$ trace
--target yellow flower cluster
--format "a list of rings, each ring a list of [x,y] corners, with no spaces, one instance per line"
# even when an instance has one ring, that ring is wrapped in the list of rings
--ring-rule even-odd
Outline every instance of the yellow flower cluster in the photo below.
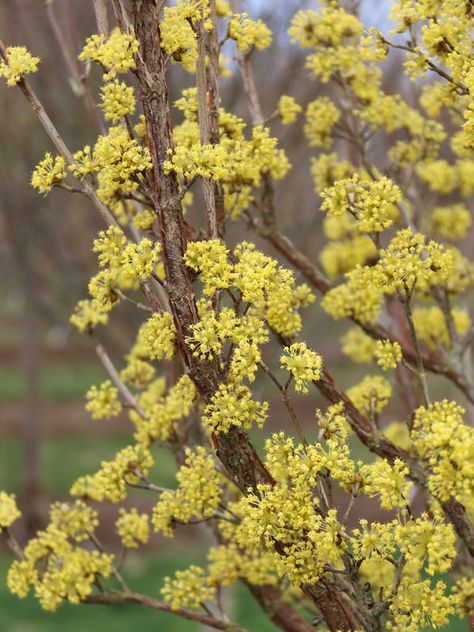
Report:
[[[26,546],[21,560],[15,561],[9,569],[7,581],[10,591],[21,598],[25,598],[32,587],[42,608],[54,612],[62,602],[66,600],[73,604],[78,604],[90,595],[97,577],[108,578],[112,569],[112,557],[100,552],[87,550],[76,544],[90,536],[97,525],[97,513],[79,500],[73,505],[59,504],[53,505],[51,512],[51,520],[46,530],[38,532],[35,538],[31,539]]]
[[[364,465],[359,469],[363,480],[364,493],[370,496],[379,496],[381,507],[387,510],[406,507],[408,503],[408,493],[413,484],[406,479],[409,471],[405,464],[399,459],[395,459],[394,463],[390,464],[385,460],[377,460],[374,464]]]
[[[249,429],[254,422],[258,427],[262,427],[267,417],[268,403],[256,401],[252,399],[252,393],[248,387],[238,384],[221,384],[212,397],[210,402],[205,409],[205,415],[203,419],[204,424],[213,432],[218,433],[226,433],[234,426]]]
[[[52,187],[61,183],[66,176],[65,161],[63,157],[59,156],[54,157],[48,152],[43,160],[38,164],[33,172],[31,180],[31,185],[45,195],[50,191]]]
[[[232,585],[240,578],[244,579],[251,584],[255,586],[262,585],[274,585],[278,582],[273,565],[273,556],[263,549],[256,552],[243,550],[232,543],[228,545],[221,545],[210,549],[208,555],[209,564],[208,567],[208,574],[211,585],[218,584],[225,586]]]
[[[136,441],[146,449],[156,440],[164,441],[168,440],[176,428],[177,422],[182,419],[188,417],[193,407],[197,394],[195,386],[189,377],[185,373],[165,395],[165,385],[162,379],[155,380],[140,394],[138,401],[145,414],[144,418],[134,410],[130,410],[130,417],[136,428],[135,437]]]
[[[137,341],[145,357],[162,360],[163,358],[170,359],[174,357],[176,349],[175,344],[176,335],[173,317],[168,311],[161,313],[154,313],[140,328]]]
[[[240,290],[243,300],[254,305],[258,313],[268,324],[271,328],[286,336],[294,335],[301,330],[301,319],[298,313],[298,308],[307,306],[314,301],[314,297],[307,285],[303,284],[295,287],[293,274],[290,270],[280,267],[275,260],[256,250],[254,245],[243,241],[236,248],[234,253],[238,261],[234,267],[233,284]]]
[[[331,241],[322,249],[319,256],[322,267],[328,276],[332,278],[336,278],[377,258],[377,249],[372,239],[367,235],[350,235],[340,241]]]
[[[441,501],[445,501],[452,497],[465,504],[470,508],[474,508],[474,472],[472,466],[474,455],[474,429],[463,422],[464,409],[456,403],[444,400],[434,403],[427,408],[421,407],[416,410],[411,433],[411,438],[419,455],[429,466],[431,474],[428,478],[428,487],[435,498]]]
[[[281,121],[285,125],[290,124],[296,121],[299,113],[302,111],[302,107],[297,103],[293,97],[285,95],[282,95],[279,100],[278,105],[278,111]]]
[[[125,275],[129,275],[145,282],[153,273],[159,260],[159,255],[161,248],[159,242],[154,242],[147,238],[142,238],[138,244],[130,243],[125,247],[123,252],[122,265],[122,270]]]
[[[97,301],[93,300],[81,300],[77,305],[74,313],[70,318],[70,322],[82,333],[90,333],[100,324],[106,324],[108,321],[108,315]]]
[[[86,395],[87,403],[85,407],[88,412],[90,412],[93,419],[99,419],[110,418],[116,416],[121,412],[122,408],[117,388],[113,386],[109,379],[101,384],[99,388],[94,385],[89,389]]]
[[[169,56],[173,63],[181,63],[184,69],[190,72],[195,72],[197,59],[196,25],[203,20],[204,29],[209,30],[213,29],[209,14],[209,3],[202,0],[178,0],[175,6],[165,7],[160,24],[160,45]]]
[[[86,540],[99,524],[97,512],[81,500],[76,500],[73,504],[65,502],[58,502],[51,505],[50,514],[51,523],[59,529],[66,535],[73,538],[78,542]]]
[[[139,514],[135,507],[128,511],[120,507],[119,513],[119,517],[116,522],[116,529],[122,543],[125,548],[138,548],[140,544],[147,544],[149,537],[149,519],[146,513]]]
[[[436,207],[432,212],[430,218],[431,229],[440,236],[454,241],[464,238],[472,222],[471,214],[464,204],[458,204],[441,207]]]
[[[135,110],[135,98],[133,88],[129,86],[124,82],[117,80],[106,83],[101,90],[101,102],[100,106],[104,113],[105,119],[117,123],[119,119],[129,114],[133,114]]]
[[[425,290],[434,284],[451,288],[455,291],[460,291],[461,278],[456,268],[465,266],[461,258],[457,257],[456,252],[433,241],[427,241],[426,237],[419,233],[413,234],[410,228],[398,231],[386,249],[380,250],[378,262],[372,266],[358,267],[346,274],[347,282],[335,287],[327,292],[322,302],[323,309],[335,319],[354,316],[363,323],[374,322],[378,318],[382,305],[384,295],[398,292],[410,294],[415,287],[420,290]]]
[[[119,124],[110,128],[106,134],[100,136],[92,149],[88,146],[74,154],[74,162],[70,167],[72,174],[79,178],[83,178],[88,174],[97,174],[98,186],[97,194],[101,200],[115,209],[119,200],[120,196],[126,196],[136,191],[144,174],[151,166],[151,160],[148,148],[140,144],[136,140],[131,138],[125,125]]]
[[[457,581],[453,588],[453,591],[456,597],[457,605],[462,614],[467,615],[472,615],[474,610],[474,578],[464,577]]]
[[[4,491],[0,491],[0,531],[5,528],[10,527],[21,515],[17,507],[15,497],[14,495],[8,494]]]
[[[13,46],[6,48],[7,62],[0,60],[0,77],[4,78],[8,86],[13,87],[19,82],[24,75],[36,72],[40,59],[31,55],[24,46]]]
[[[353,327],[347,331],[341,339],[342,347],[342,352],[349,357],[355,362],[362,363],[366,363],[371,362],[374,356],[377,342],[358,327]]]
[[[105,231],[100,231],[93,243],[93,251],[98,253],[98,262],[100,267],[108,267],[106,274],[100,272],[97,279],[93,278],[92,288],[97,293],[99,285],[109,285],[112,290],[116,287],[120,287],[124,289],[137,286],[137,280],[145,281],[156,271],[159,265],[160,244],[144,237],[137,243],[128,242],[122,230],[115,226],[111,226]],[[111,301],[113,303],[119,298],[116,292]],[[99,297],[91,291],[91,285],[89,289],[94,298],[99,299]]]
[[[231,276],[232,268],[228,260],[229,252],[225,245],[221,242],[217,240],[211,240],[207,241],[198,241],[190,242],[187,247],[184,259],[187,266],[195,272],[199,273],[204,287],[202,292],[207,296],[212,297],[217,290],[227,288],[231,283]]]
[[[431,285],[439,284],[443,285],[449,277],[453,267],[453,256],[451,251],[433,241],[427,241],[425,236],[419,233],[413,235],[410,229],[399,230],[386,249],[381,251],[381,258],[376,267],[380,274],[379,281],[385,292],[391,293],[398,289],[402,290],[406,288],[411,289],[416,285],[418,289],[425,289]]]
[[[153,510],[152,521],[155,531],[161,531],[165,537],[172,537],[174,527],[177,522],[187,523],[212,518],[219,505],[222,493],[219,476],[213,458],[201,445],[194,451],[187,447],[185,463],[179,470],[176,476],[178,483],[178,488],[174,491],[169,490],[162,493],[159,501]]]
[[[332,136],[333,128],[340,118],[341,114],[337,107],[330,98],[324,96],[316,99],[309,103],[305,115],[305,119],[304,132],[309,142],[310,146],[323,147],[329,147],[333,141]]]
[[[247,139],[244,134],[246,125],[241,119],[219,107],[219,143],[215,145],[202,145],[200,141],[196,88],[190,88],[182,91],[182,97],[175,102],[176,107],[183,112],[184,119],[183,123],[174,127],[173,134],[175,149],[164,164],[164,168],[169,171],[174,170],[180,178],[189,181],[198,176],[221,181],[224,192],[224,202],[226,210],[233,219],[249,206],[253,199],[252,188],[261,185],[262,174],[269,172],[276,179],[282,179],[286,174],[290,166],[284,151],[277,148],[277,140],[271,137],[268,128],[258,125],[253,128],[251,138]]]
[[[108,313],[121,297],[120,290],[138,287],[139,281],[146,281],[157,269],[159,262],[160,244],[144,237],[139,243],[128,242],[123,233],[118,227],[113,226],[104,231],[100,231],[98,237],[94,242],[93,249],[98,255],[99,266],[106,267],[89,280],[88,291],[93,300],[81,300],[77,306],[75,313],[70,320],[82,333],[91,333],[98,324],[106,324],[108,320]],[[165,343],[168,347],[172,340]]]
[[[298,11],[293,18],[288,32],[293,40],[298,42],[302,48],[311,48],[315,51],[307,57],[306,65],[316,77],[320,77],[323,82],[327,82],[336,72],[344,75],[353,68],[354,62],[358,57],[358,48],[355,41],[362,33],[364,27],[355,16],[338,7],[331,6],[322,7],[320,11]]]
[[[417,335],[427,346],[430,350],[434,351],[441,345],[448,349],[452,347],[452,343],[445,317],[441,309],[435,305],[431,307],[415,307],[413,310],[413,320]],[[468,313],[458,307],[454,307],[451,311],[451,316],[453,320],[454,328],[458,336],[461,336],[467,332],[472,324]]]
[[[456,557],[456,534],[452,525],[434,521],[425,513],[420,517],[398,525],[395,530],[395,535],[400,551],[404,554],[407,564],[421,567],[425,559],[427,563],[425,570],[427,574],[432,575],[445,572],[451,568],[453,561]]]
[[[235,539],[240,546],[251,549],[259,546],[262,539],[273,558],[273,564],[278,575],[288,577],[292,583],[299,586],[316,582],[323,572],[325,564],[337,564],[344,549],[344,539],[342,535],[342,526],[337,520],[335,510],[330,510],[323,519],[315,506],[310,485],[299,485],[294,489],[287,484],[282,483],[273,487],[269,485],[259,485],[256,493],[250,493],[239,501],[237,512],[242,516],[241,523],[236,527]],[[275,542],[279,543],[279,553],[275,548]]]
[[[358,408],[366,414],[380,413],[385,407],[392,394],[392,389],[390,384],[387,380],[380,376],[366,376],[360,383],[348,389],[347,394],[354,404]]]
[[[320,355],[308,348],[305,343],[300,342],[284,348],[284,353],[280,358],[280,364],[282,368],[286,368],[295,380],[295,389],[299,392],[306,393],[308,390],[307,382],[319,381],[322,367],[322,359]]]
[[[126,482],[135,483],[139,482],[138,475],[146,475],[149,467],[154,463],[149,451],[142,446],[136,446],[128,446],[117,453],[113,461],[102,461],[100,470],[93,475],[88,475],[78,478],[70,490],[71,495],[83,498],[100,501],[107,499],[114,503],[118,503],[126,498]]]
[[[228,25],[228,36],[232,39],[236,41],[238,47],[241,52],[246,52],[252,47],[256,47],[259,51],[269,47],[272,42],[272,36],[271,32],[265,23],[261,20],[251,20],[246,13],[234,13],[231,18]]]
[[[337,153],[322,153],[317,157],[311,158],[311,173],[314,180],[315,192],[320,193],[325,189],[333,185],[336,181],[346,179],[353,173],[354,169],[348,161],[339,159]],[[338,239],[335,235],[334,239]]]
[[[173,610],[177,610],[187,607],[199,609],[205,601],[214,600],[215,596],[215,587],[211,586],[202,568],[192,564],[187,570],[181,571],[177,571],[174,578],[166,577],[164,583],[161,593],[166,602],[168,602]]]
[[[155,369],[151,364],[131,353],[127,358],[127,364],[120,372],[120,378],[126,383],[140,390],[146,387],[153,378],[155,374]]]
[[[118,73],[124,73],[136,67],[134,58],[134,54],[138,52],[138,42],[134,36],[122,33],[119,28],[114,28],[111,34],[108,38],[103,34],[99,35],[95,34],[88,38],[84,47],[78,58],[82,61],[95,61],[105,68],[108,72],[105,79],[114,79]]]
[[[384,295],[382,290],[373,282],[374,272],[373,268],[363,267],[358,267],[346,274],[347,282],[337,286],[327,292],[324,297],[321,303],[324,310],[336,320],[345,317],[354,317],[362,323],[371,323],[378,319],[382,305]]]
[[[122,261],[123,251],[127,242],[124,234],[122,230],[115,226],[111,226],[106,230],[99,231],[98,236],[93,243],[93,252],[98,253],[98,261],[100,268],[108,265],[111,267],[119,267]]]
[[[250,318],[238,318],[228,309],[221,312],[220,318],[216,319],[210,312],[207,301],[201,302],[201,323],[193,328],[193,340],[189,340],[198,355],[206,356],[220,350],[223,338],[238,336],[236,343],[246,337],[252,340],[257,336],[261,343],[266,341],[266,337],[261,330],[258,320],[265,320],[270,327],[284,335],[293,335],[301,330],[301,319],[298,313],[298,309],[311,303],[315,298],[305,284],[295,287],[293,273],[279,266],[275,260],[256,250],[254,245],[246,242],[238,244],[234,252],[235,262],[233,266],[229,263],[227,250],[219,241],[201,242],[190,242],[185,258],[188,266],[201,273],[205,294],[212,296],[217,289],[236,288],[240,293],[242,300],[253,307],[246,313]],[[211,278],[207,270],[219,271],[219,279]],[[256,326],[256,333],[251,333]]]
[[[395,369],[402,359],[402,351],[399,343],[388,340],[377,340],[375,347],[375,355],[378,365],[384,370]]]
[[[419,44],[407,54],[406,71],[413,79],[425,73],[428,68],[443,68],[445,77],[451,77],[451,84],[434,83],[435,87],[441,86],[450,90],[449,106],[453,106],[464,116],[463,143],[466,147],[473,148],[472,97],[474,89],[472,67],[468,61],[472,55],[472,36],[471,11],[469,6],[460,5],[454,0],[433,3],[421,1],[415,3],[397,2],[393,8],[393,14],[397,21],[397,31],[403,33],[410,30],[410,37],[419,36]]]
[[[248,187],[259,186],[262,173],[270,172],[275,179],[283,179],[289,168],[289,163],[283,150],[276,148],[277,140],[270,136],[269,130],[262,126],[254,126],[251,140],[246,140],[239,125],[237,137],[222,138],[218,145],[204,145],[195,140],[198,133],[198,126],[196,122],[190,125],[186,122],[177,127],[174,132],[176,145],[174,151],[170,152],[170,158],[164,164],[165,171],[175,171],[182,180],[191,181],[198,176],[221,181],[230,197],[228,208],[232,206],[233,194],[245,184],[244,193],[249,193]],[[239,212],[247,207],[239,208]]]
[[[115,304],[119,301],[117,277],[112,274],[110,270],[103,270],[90,279],[88,286],[89,293],[92,298],[101,309],[106,312],[110,311]]]
[[[321,192],[323,200],[321,210],[336,216],[350,213],[356,218],[358,229],[362,232],[380,232],[391,225],[398,216],[396,205],[401,199],[400,189],[384,176],[375,181],[361,180],[357,175],[351,178],[335,182],[333,186]]]
[[[396,622],[394,629],[402,629],[408,632],[417,632],[425,627],[437,628],[448,624],[449,616],[454,613],[455,596],[445,595],[446,585],[443,581],[437,581],[433,588],[427,580],[417,582],[413,582],[409,577],[401,581],[396,594],[391,603],[389,610]]]

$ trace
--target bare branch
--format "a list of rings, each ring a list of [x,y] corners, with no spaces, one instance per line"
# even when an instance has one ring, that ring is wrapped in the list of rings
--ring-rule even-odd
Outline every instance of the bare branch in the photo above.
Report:
[[[109,32],[109,27],[107,13],[107,8],[104,0],[93,0],[94,5],[94,9],[99,33],[108,36]]]
[[[169,604],[138,593],[130,592],[132,593],[118,594],[111,593],[92,595],[86,599],[86,603],[95,604],[107,604],[111,605],[124,604],[135,604],[176,615],[186,619],[198,622],[211,628],[228,632],[248,632],[248,630],[230,622],[217,619],[209,615],[186,609],[179,609],[173,610]]]

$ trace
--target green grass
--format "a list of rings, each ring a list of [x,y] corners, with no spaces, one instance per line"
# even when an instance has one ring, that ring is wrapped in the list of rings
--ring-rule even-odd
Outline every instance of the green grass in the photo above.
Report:
[[[39,389],[41,398],[48,402],[62,402],[82,400],[87,390],[92,384],[103,381],[106,376],[100,366],[82,363],[76,364],[52,364],[41,369],[41,373]],[[25,384],[24,377],[21,367],[14,367],[0,366],[0,403],[10,402],[21,402],[25,396]]]

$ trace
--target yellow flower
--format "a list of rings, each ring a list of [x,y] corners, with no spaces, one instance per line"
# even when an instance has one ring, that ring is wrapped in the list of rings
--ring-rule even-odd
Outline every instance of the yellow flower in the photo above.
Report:
[[[267,417],[268,403],[253,400],[251,391],[244,385],[221,384],[218,389],[211,398],[211,402],[206,406],[203,421],[208,428],[213,432],[218,433],[226,433],[234,426],[249,429],[254,421],[261,428]]]
[[[342,215],[349,212],[356,218],[358,229],[362,232],[379,232],[392,225],[398,214],[396,205],[401,199],[401,190],[387,178],[383,177],[375,181],[361,180],[358,175],[351,178],[335,182],[334,185],[321,192],[323,202],[320,209],[332,215]]]
[[[389,340],[377,340],[375,348],[375,355],[378,365],[382,367],[382,370],[395,369],[402,359],[402,353],[401,348],[398,342],[392,342]]]
[[[295,387],[297,391],[305,393],[308,392],[307,382],[319,381],[322,367],[322,357],[307,347],[305,343],[295,343],[290,346],[284,348],[284,354],[280,358],[280,363],[282,368],[286,368],[291,374],[295,380]]]
[[[179,470],[177,474],[178,488],[174,491],[169,490],[162,493],[159,501],[153,510],[152,522],[156,531],[162,531],[165,537],[172,537],[176,521],[187,523],[197,520],[207,519],[213,516],[220,503],[222,494],[219,475],[212,457],[203,447],[199,447],[194,451],[187,447],[185,454],[185,463]]]
[[[100,106],[103,110],[105,119],[110,120],[115,124],[121,118],[126,115],[134,113],[135,107],[135,100],[133,88],[122,82],[117,80],[107,83],[102,87],[101,92],[102,97]]]
[[[278,103],[278,109],[279,113],[282,123],[286,125],[295,122],[297,118],[299,112],[303,111],[302,110],[301,106],[296,102],[294,98],[289,96],[283,95],[280,99]]]
[[[380,413],[386,405],[392,393],[392,389],[390,383],[382,377],[378,376],[367,376],[358,384],[348,389],[347,394],[354,404],[366,414]]]
[[[100,35],[95,34],[88,38],[84,47],[78,58],[82,61],[95,61],[101,64],[108,72],[106,79],[113,79],[119,73],[123,73],[135,68],[134,54],[138,52],[138,42],[133,35],[129,35],[121,32],[118,27],[112,30],[109,38],[102,34]]]
[[[442,207],[437,207],[431,212],[430,223],[432,230],[440,236],[454,241],[465,237],[467,231],[472,223],[471,214],[464,204],[453,204],[453,205]]]
[[[7,62],[0,60],[0,76],[5,78],[8,86],[13,87],[20,81],[23,75],[36,72],[40,59],[31,55],[24,46],[13,46],[6,49],[7,58]]]
[[[106,324],[108,320],[107,310],[95,300],[80,300],[75,309],[75,313],[70,318],[70,322],[82,333],[90,333],[100,324]]]
[[[93,419],[100,419],[113,417],[118,415],[122,409],[122,405],[119,399],[117,388],[113,386],[109,379],[101,384],[99,388],[94,385],[89,389],[86,395],[87,403],[85,407],[88,412],[90,412]]]
[[[385,460],[379,459],[375,463],[368,465],[363,465],[360,470],[363,480],[363,485],[364,493],[370,496],[379,496],[382,508],[390,510],[396,507],[400,508],[406,506],[408,502],[408,493],[413,484],[407,480],[409,471],[406,465],[399,459],[395,459],[392,465]]]
[[[310,146],[328,147],[332,144],[333,140],[332,134],[335,124],[339,121],[341,114],[335,104],[327,97],[323,96],[316,99],[309,104],[306,111],[306,119],[304,127],[304,132],[309,142]]]
[[[147,513],[138,514],[136,508],[132,508],[129,512],[121,507],[119,511],[120,516],[116,522],[116,526],[117,532],[121,539],[123,546],[127,548],[137,548],[139,543],[146,544],[149,537],[149,521]]]
[[[168,311],[161,313],[154,313],[141,327],[138,334],[138,343],[146,356],[152,359],[171,359],[175,354],[176,348],[175,344],[176,334],[173,317]]]
[[[124,273],[135,277],[142,281],[147,280],[153,272],[158,262],[161,245],[157,242],[153,243],[149,238],[143,238],[138,244],[130,243],[126,246],[123,252],[122,265],[122,269]]]
[[[204,295],[212,297],[217,290],[229,287],[231,280],[231,266],[228,260],[229,252],[225,245],[218,240],[211,240],[207,241],[196,241],[188,243],[184,259],[186,265],[194,271],[200,273],[200,278],[204,285]]]
[[[235,40],[240,51],[245,52],[254,45],[258,50],[262,50],[270,46],[272,41],[272,33],[262,20],[251,20],[246,13],[239,14],[234,12],[228,26],[228,34],[230,38]]]
[[[215,598],[215,588],[210,585],[207,577],[205,577],[204,570],[198,566],[192,565],[186,571],[177,571],[173,579],[166,577],[164,581],[164,585],[161,591],[162,596],[171,606],[173,610],[188,607],[197,609],[201,608],[204,602]]]
[[[50,153],[46,153],[45,158],[36,167],[32,175],[31,182],[32,186],[37,189],[42,193],[47,194],[53,186],[57,185],[63,181],[66,176],[65,161],[63,157],[57,156],[53,158]]]
[[[70,491],[71,495],[98,501],[102,501],[106,498],[115,504],[126,499],[127,491],[127,482],[136,483],[140,480],[137,475],[146,476],[148,469],[154,462],[149,451],[142,446],[134,446],[128,446],[117,453],[113,461],[102,461],[100,470],[91,476],[80,477],[73,485]]]
[[[17,507],[14,495],[10,495],[3,491],[0,491],[0,532],[3,528],[10,527],[21,515]]]
[[[354,362],[363,363],[371,362],[375,353],[376,341],[368,335],[359,327],[353,327],[347,331],[347,333],[341,338],[342,346],[342,350],[344,354],[351,358]]]

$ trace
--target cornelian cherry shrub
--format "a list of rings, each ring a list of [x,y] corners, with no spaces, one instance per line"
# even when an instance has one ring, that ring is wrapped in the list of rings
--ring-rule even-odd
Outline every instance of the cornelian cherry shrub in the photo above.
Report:
[[[94,0],[98,32],[87,37],[79,57],[85,72],[96,73],[102,85],[92,95],[101,111],[103,129],[92,145],[70,148],[29,83],[31,74],[43,72],[40,58],[16,42],[1,45],[0,76],[36,114],[54,147],[35,168],[30,182],[43,196],[58,188],[82,193],[104,224],[91,246],[98,268],[70,321],[95,347],[110,378],[87,391],[85,407],[93,420],[112,419],[124,411],[131,421],[129,445],[71,484],[69,500],[51,504],[49,525],[24,544],[14,535],[20,514],[13,494],[0,492],[0,530],[15,555],[6,579],[10,591],[22,599],[32,592],[44,610],[56,611],[62,603],[141,604],[221,630],[243,630],[221,597],[235,582],[243,582],[275,627],[290,632],[314,630],[417,630],[445,627],[453,617],[474,621],[474,432],[471,425],[474,385],[470,367],[474,331],[469,313],[474,267],[468,257],[474,180],[474,68],[472,50],[474,6],[471,0],[398,0],[386,4],[382,29],[362,21],[363,1],[325,0],[299,9],[284,28],[312,83],[309,103],[285,93],[265,112],[254,64],[263,49],[271,65],[272,32],[263,20],[250,18],[236,3],[219,0]],[[291,192],[296,172],[275,134],[285,125],[301,126],[312,156],[305,168],[314,185],[314,207],[321,218],[324,241],[309,254],[285,233],[275,187]],[[181,568],[146,594],[137,593],[121,573],[125,550],[146,546],[152,531],[171,539],[182,524],[207,546],[204,565]],[[347,321],[342,339],[333,341],[354,364],[354,385],[344,390],[319,351],[325,340],[324,327],[302,327],[309,312],[317,319]],[[140,314],[141,323],[125,357],[118,363],[100,338],[118,311]],[[124,551],[112,554],[96,535],[101,504],[119,505],[115,527]],[[248,107],[244,118],[223,107],[221,88],[228,75],[238,76]],[[176,461],[176,485],[165,489],[154,465],[157,447],[168,449]],[[176,100],[169,97],[168,82],[184,70],[187,85]],[[385,90],[387,69],[395,63],[403,75],[393,91]],[[153,500],[152,511],[135,508],[136,487]],[[432,375],[452,386],[453,400],[440,398]],[[237,223],[245,239],[230,238]],[[395,420],[391,407],[394,399],[401,403]]]

